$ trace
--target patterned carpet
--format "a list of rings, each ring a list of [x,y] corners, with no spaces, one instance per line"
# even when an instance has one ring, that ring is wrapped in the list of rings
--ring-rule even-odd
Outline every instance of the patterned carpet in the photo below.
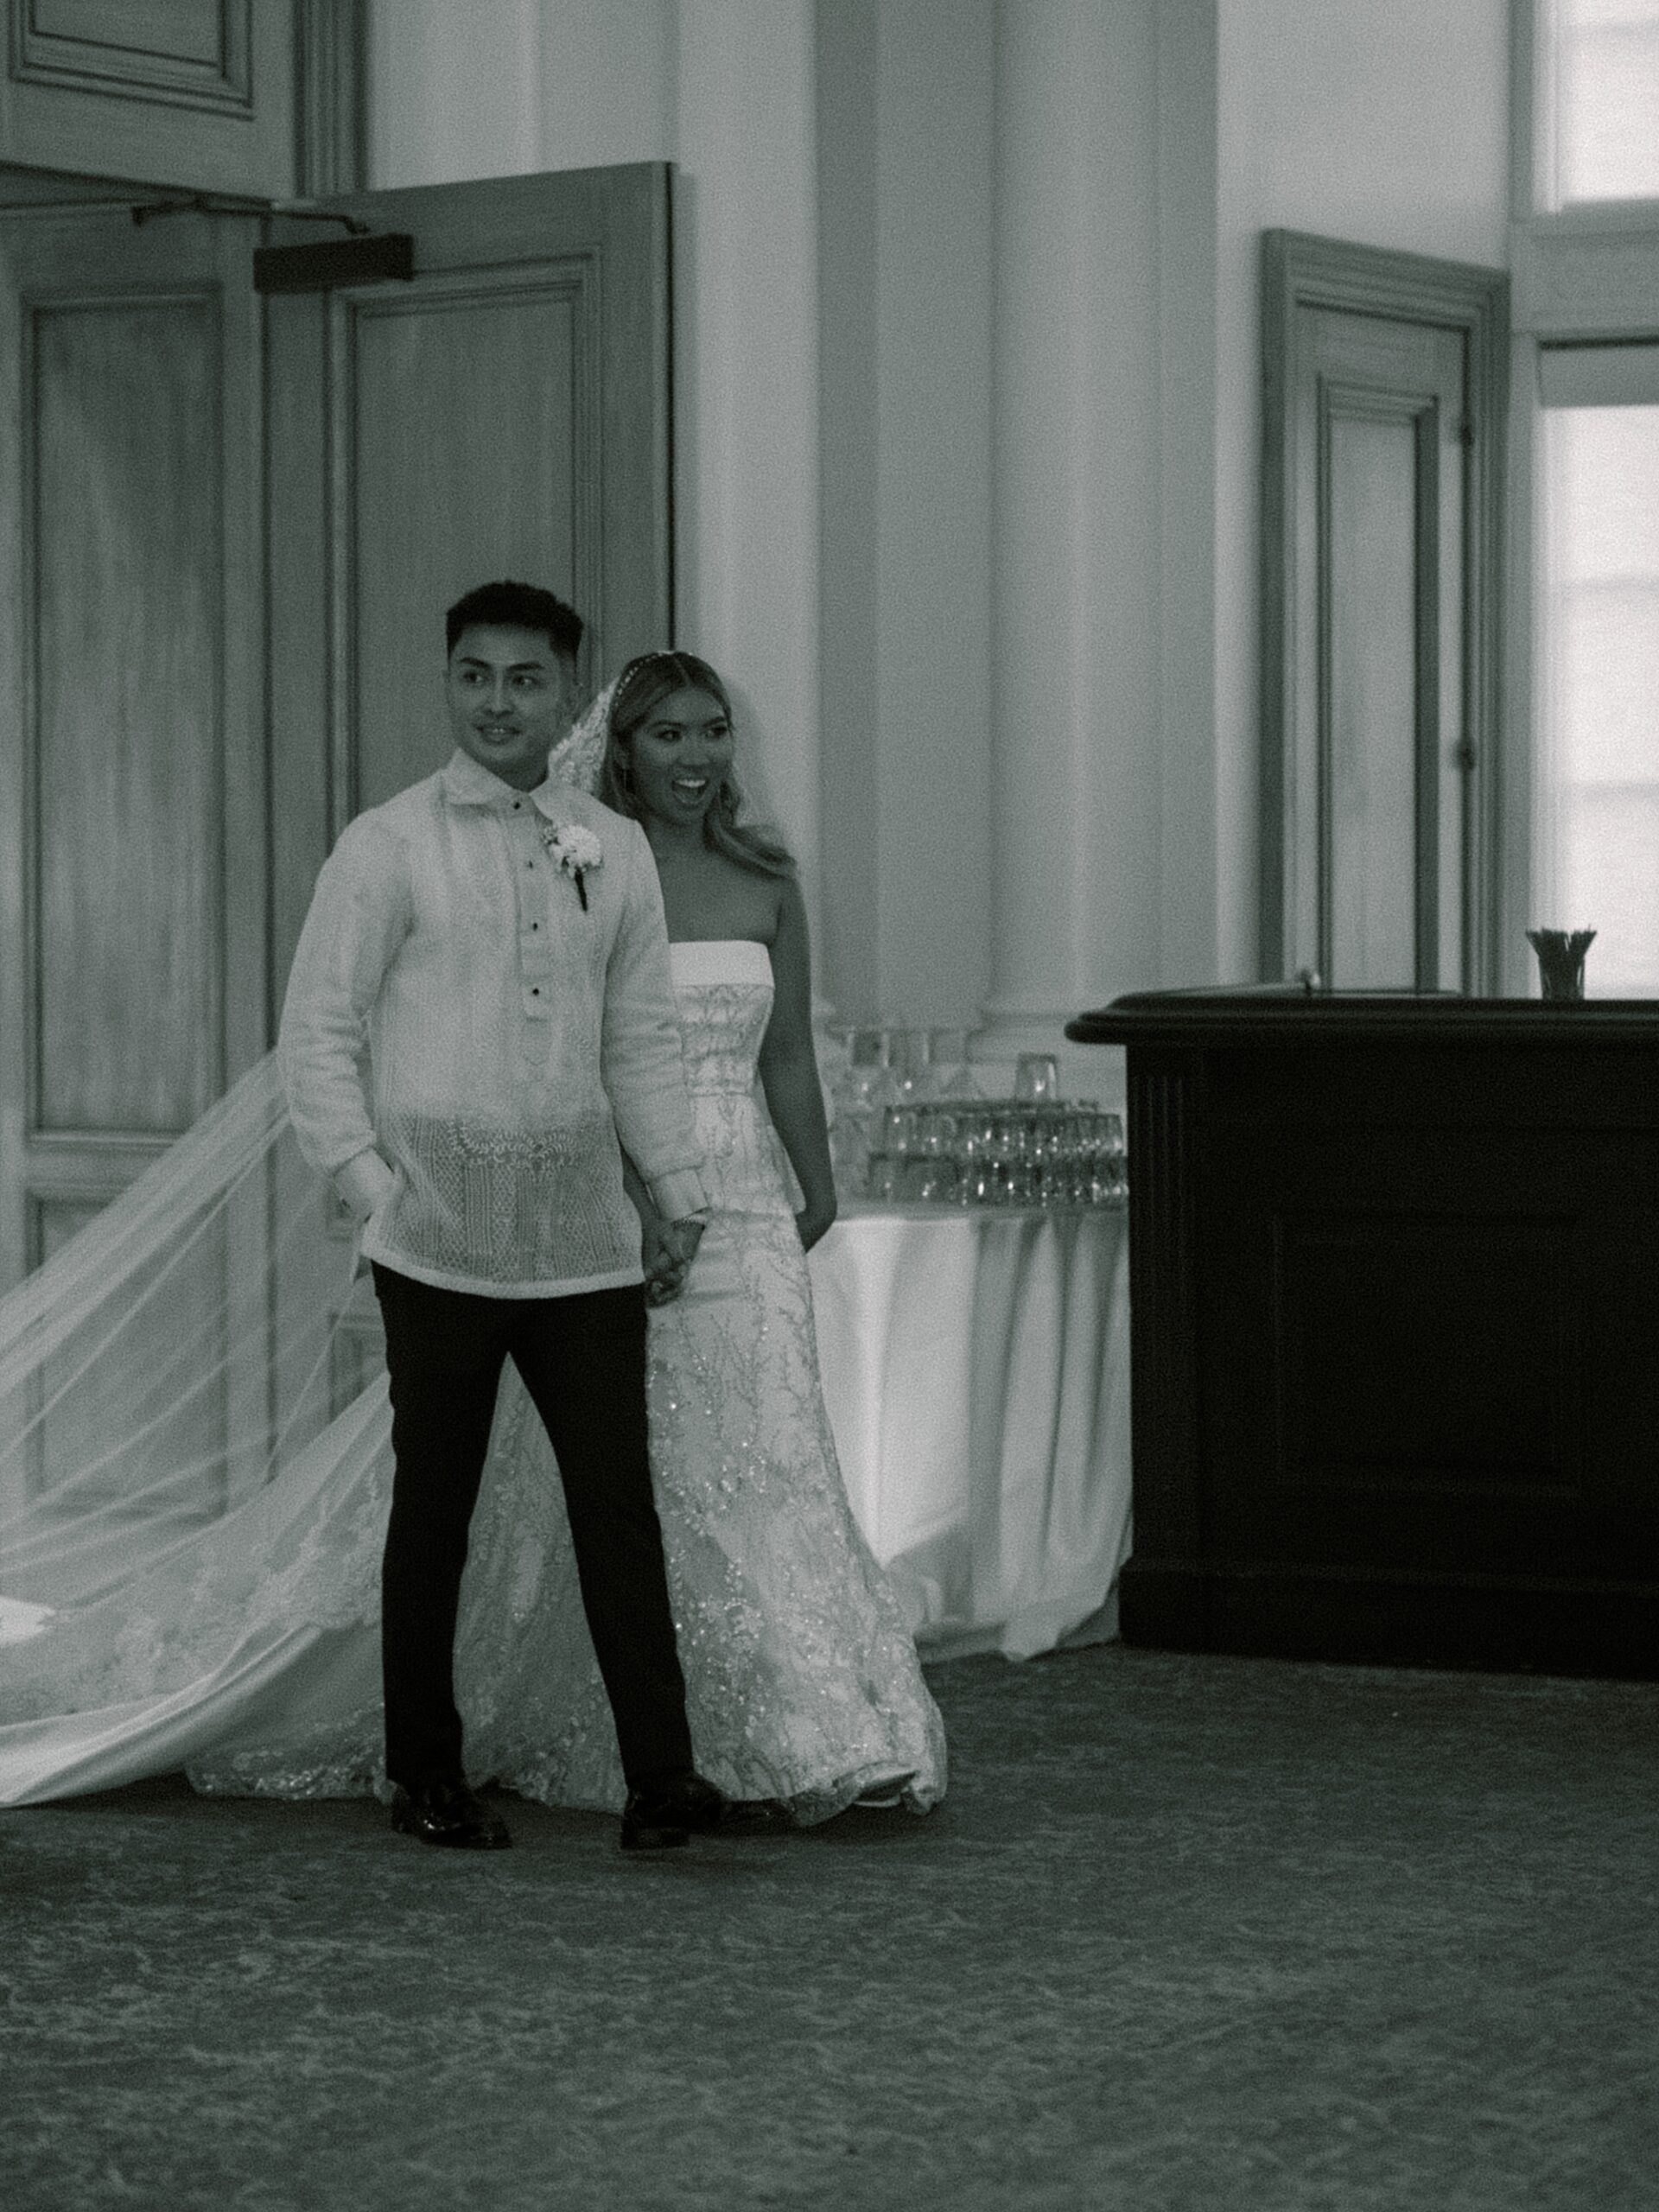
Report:
[[[894,2212],[1619,2212],[1659,2202],[1659,1687],[1198,1660],[1111,1646],[1015,1666],[986,1657],[936,1669],[955,1760],[951,1798],[931,1820],[855,1813],[820,1832],[625,1861],[609,1822],[505,1802],[518,1847],[482,1859],[433,1853],[392,1835],[367,1803],[286,1806],[196,1800],[177,1782],[0,1816],[0,2199],[10,2212],[132,2209],[690,2212],[804,2207]]]

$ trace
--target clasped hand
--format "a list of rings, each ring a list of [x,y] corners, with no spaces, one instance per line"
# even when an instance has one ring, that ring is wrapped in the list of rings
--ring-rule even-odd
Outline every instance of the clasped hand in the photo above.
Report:
[[[656,1306],[671,1302],[680,1295],[703,1232],[704,1223],[695,1216],[671,1223],[654,1214],[642,1219],[642,1263],[645,1275],[646,1302]]]

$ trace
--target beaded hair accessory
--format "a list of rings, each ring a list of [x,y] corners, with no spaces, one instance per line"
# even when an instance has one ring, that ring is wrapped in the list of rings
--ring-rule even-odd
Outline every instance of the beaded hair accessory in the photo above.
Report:
[[[671,649],[659,649],[633,657],[599,694],[567,736],[551,750],[548,771],[555,779],[596,795],[599,788],[612,715],[638,677],[661,661],[680,663],[681,657]]]

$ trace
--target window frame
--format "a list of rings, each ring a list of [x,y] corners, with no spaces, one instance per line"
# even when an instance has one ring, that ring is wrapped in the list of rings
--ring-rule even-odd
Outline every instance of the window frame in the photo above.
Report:
[[[1541,731],[1537,715],[1544,696],[1539,606],[1542,500],[1541,353],[1545,348],[1659,341],[1659,200],[1582,203],[1559,212],[1541,207],[1535,180],[1548,62],[1543,18],[1550,0],[1510,0],[1510,190],[1511,349],[1510,451],[1510,593],[1506,683],[1509,728],[1528,738],[1509,748],[1505,783],[1499,903],[1499,991],[1516,997],[1533,995],[1534,976],[1524,931],[1536,918],[1531,912],[1537,868],[1535,823]]]

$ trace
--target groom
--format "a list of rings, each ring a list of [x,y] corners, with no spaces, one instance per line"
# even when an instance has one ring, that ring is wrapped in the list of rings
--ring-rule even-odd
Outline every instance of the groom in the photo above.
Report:
[[[350,823],[322,869],[290,973],[278,1048],[300,1147],[359,1218],[385,1325],[396,1471],[382,1581],[386,1764],[397,1828],[434,1846],[499,1849],[511,1840],[503,1821],[467,1786],[451,1670],[460,1586],[504,1360],[513,1359],[552,1440],[565,1492],[583,1602],[614,1718],[627,1789],[623,1848],[658,1849],[736,1822],[739,1811],[696,1774],[647,1457],[640,1222],[624,1192],[619,1138],[645,1181],[682,1268],[696,1249],[705,1199],[681,1058],[658,880],[644,832],[584,794],[547,779],[548,753],[571,722],[582,620],[548,591],[504,581],[472,590],[448,611],[447,699],[455,748],[446,767]]]

